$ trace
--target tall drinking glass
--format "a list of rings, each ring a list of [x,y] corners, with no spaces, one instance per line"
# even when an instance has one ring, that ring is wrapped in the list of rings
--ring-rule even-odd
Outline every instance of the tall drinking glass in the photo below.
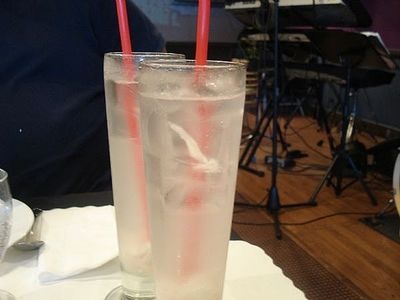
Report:
[[[141,114],[141,132],[143,143],[150,212],[152,248],[157,300],[222,300],[226,262],[231,226],[237,172],[245,94],[245,66],[239,63],[209,61],[203,66],[196,66],[193,61],[180,62],[176,61],[143,62],[139,76],[139,103]]]
[[[11,231],[12,204],[12,198],[8,182],[8,175],[4,170],[0,169],[0,263],[1,263],[7,248],[10,235]],[[15,299],[11,294],[4,290],[0,290],[0,300],[11,300]]]
[[[145,184],[142,148],[139,127],[139,113],[136,96],[137,80],[138,69],[142,61],[173,58],[175,59],[184,58],[182,54],[162,53],[134,53],[130,54],[114,53],[107,53],[104,59],[104,75],[106,98],[106,107],[107,117],[114,204],[115,208],[119,247],[119,257],[122,274],[122,286],[115,289],[105,299],[154,299],[154,285],[151,262],[151,248],[149,232],[146,191]]]

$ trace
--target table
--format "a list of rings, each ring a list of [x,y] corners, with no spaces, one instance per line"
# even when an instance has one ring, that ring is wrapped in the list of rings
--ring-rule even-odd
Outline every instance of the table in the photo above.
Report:
[[[38,251],[22,252],[10,247],[3,262],[0,266],[0,289],[4,289],[14,294],[20,300],[72,299],[99,300],[104,298],[108,292],[120,284],[120,273],[118,259],[114,259],[99,268],[56,282],[43,284],[38,281]],[[275,266],[271,258],[260,248],[240,240],[231,240],[229,246],[226,276],[223,300],[240,300],[249,299],[254,300],[277,299],[305,299],[304,293],[295,287],[290,279],[285,276],[279,267]],[[71,196],[74,201],[80,197],[80,204],[87,204],[93,195],[87,197],[82,196]]]

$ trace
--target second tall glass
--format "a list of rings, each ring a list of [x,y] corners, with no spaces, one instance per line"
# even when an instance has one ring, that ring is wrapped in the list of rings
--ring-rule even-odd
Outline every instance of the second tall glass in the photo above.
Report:
[[[206,65],[196,65],[194,61],[164,61],[144,62],[140,72],[139,95],[138,99],[141,113],[141,126],[150,212],[152,248],[157,297],[158,300],[222,300],[224,279],[234,200],[245,95],[245,66],[238,63],[215,61],[208,61]]]
[[[155,290],[152,272],[151,248],[149,232],[149,223],[147,209],[147,195],[144,176],[144,168],[141,139],[139,128],[139,114],[136,91],[137,85],[137,75],[140,63],[147,60],[168,59],[183,59],[184,55],[168,53],[134,53],[130,54],[114,53],[107,53],[104,60],[104,75],[106,98],[106,106],[112,177],[113,193],[119,244],[119,257],[122,274],[122,286],[117,288],[110,292],[106,299],[151,299],[155,297]]]

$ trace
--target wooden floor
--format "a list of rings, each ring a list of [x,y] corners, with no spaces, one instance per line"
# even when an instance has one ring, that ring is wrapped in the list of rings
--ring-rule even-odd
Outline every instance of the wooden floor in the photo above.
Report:
[[[372,205],[364,190],[358,182],[347,189],[337,198],[332,187],[323,186],[316,199],[318,205],[314,207],[284,208],[279,209],[279,218],[282,223],[299,223],[333,214],[350,212],[355,214],[341,214],[303,225],[282,225],[283,234],[287,234],[306,251],[336,276],[355,285],[370,299],[400,299],[400,245],[366,226],[359,221],[367,213],[373,214],[378,212],[387,205],[388,201],[391,197],[391,184],[368,176],[368,185],[372,190],[378,200],[378,206]],[[289,150],[300,150],[306,153],[308,157],[295,160],[297,164],[292,170],[280,170],[277,179],[278,194],[282,205],[308,202],[309,199],[331,161],[329,149],[326,136],[312,118],[298,117],[293,120],[286,132],[286,142],[290,144]],[[267,176],[259,177],[239,168],[237,191],[248,201],[264,204],[271,182],[270,170],[263,162],[265,156],[271,154],[271,141],[266,136],[256,153],[257,161],[250,166],[254,168],[265,171]],[[376,143],[367,134],[360,133],[356,136],[368,147]],[[245,123],[250,124],[253,120],[247,116]],[[323,141],[322,146],[316,146],[319,140]],[[333,129],[337,141],[337,130]]]

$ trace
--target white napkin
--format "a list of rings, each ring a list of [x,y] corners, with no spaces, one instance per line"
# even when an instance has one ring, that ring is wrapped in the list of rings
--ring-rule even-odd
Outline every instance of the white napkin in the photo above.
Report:
[[[295,287],[290,279],[284,275],[281,269],[275,265],[270,257],[266,255],[263,249],[243,241],[230,241],[228,255],[224,294],[223,300],[244,299],[258,300],[271,299],[279,299],[302,300],[306,299],[303,292]]]
[[[47,283],[76,275],[103,265],[114,258],[118,256],[118,247],[115,222],[114,207],[110,206],[97,207],[90,206],[81,208],[55,209],[43,212],[42,217],[42,228],[41,239],[45,241],[45,245],[41,247],[38,259],[38,275],[40,283]]]

